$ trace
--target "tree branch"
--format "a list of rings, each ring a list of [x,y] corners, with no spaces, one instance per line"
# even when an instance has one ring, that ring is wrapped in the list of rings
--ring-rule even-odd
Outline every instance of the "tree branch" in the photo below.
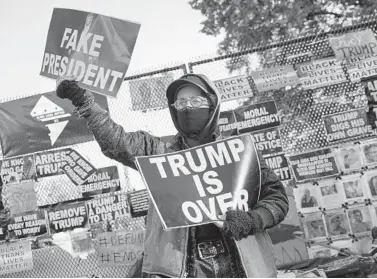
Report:
[[[313,19],[315,16],[320,15],[332,15],[338,18],[341,18],[342,16],[343,15],[334,12],[324,11],[323,10],[316,12],[312,12],[308,13],[306,19]]]

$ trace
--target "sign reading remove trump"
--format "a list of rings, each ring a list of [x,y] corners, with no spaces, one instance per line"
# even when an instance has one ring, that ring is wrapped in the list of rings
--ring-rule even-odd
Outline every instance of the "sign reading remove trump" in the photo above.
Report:
[[[205,145],[164,155],[137,157],[137,164],[146,185],[151,195],[152,200],[161,218],[162,224],[167,228],[185,227],[208,223],[218,220],[218,215],[223,214],[230,209],[248,210],[259,198],[261,178],[259,160],[250,134],[246,134]]]
[[[75,76],[78,81],[80,86],[99,93],[113,97],[116,97],[129,65],[140,27],[138,24],[88,12],[66,9],[59,9],[55,8],[53,12],[49,30],[40,75],[55,79],[61,76]]]

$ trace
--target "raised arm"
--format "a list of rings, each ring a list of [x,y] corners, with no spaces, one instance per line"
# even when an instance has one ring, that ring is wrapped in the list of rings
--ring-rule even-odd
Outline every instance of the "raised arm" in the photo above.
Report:
[[[57,86],[57,95],[61,98],[66,98],[72,101],[80,117],[87,119],[88,126],[100,146],[103,153],[110,158],[118,161],[125,165],[136,169],[135,162],[135,157],[140,156],[159,154],[163,153],[164,149],[164,143],[158,138],[151,135],[144,131],[130,132],[125,132],[122,126],[115,123],[110,117],[109,113],[97,104],[92,93],[79,87],[75,81],[69,80],[64,80]]]

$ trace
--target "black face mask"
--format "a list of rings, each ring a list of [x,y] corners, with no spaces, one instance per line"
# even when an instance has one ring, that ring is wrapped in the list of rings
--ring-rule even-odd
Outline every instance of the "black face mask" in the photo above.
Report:
[[[208,108],[188,108],[186,109],[181,111],[177,111],[177,117],[178,123],[181,129],[185,134],[189,136],[194,135],[198,135],[203,129],[207,123],[209,119],[210,115],[210,109]]]

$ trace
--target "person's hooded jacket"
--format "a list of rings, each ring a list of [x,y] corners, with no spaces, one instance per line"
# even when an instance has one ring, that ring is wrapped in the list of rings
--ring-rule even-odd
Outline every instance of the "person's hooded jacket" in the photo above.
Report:
[[[214,141],[219,138],[219,131],[217,126],[220,110],[220,96],[215,86],[209,79],[202,75],[189,74],[182,77],[171,84],[166,92],[171,116],[178,133],[173,139],[166,143],[144,131],[130,132],[125,132],[122,126],[115,123],[110,117],[108,112],[100,108],[94,101],[92,94],[78,87],[74,82],[64,81],[57,87],[57,95],[62,98],[69,98],[77,108],[79,114],[87,120],[89,126],[101,148],[102,152],[110,158],[116,160],[129,167],[136,169],[135,158],[139,156],[155,155],[168,153],[189,148],[188,143],[194,141],[197,146],[205,139],[209,137]],[[288,201],[284,187],[276,175],[266,164],[262,157],[260,157],[261,179],[261,188],[258,201],[249,211],[258,216],[260,221],[247,237],[237,241],[231,238],[226,238],[231,247],[230,252],[235,252],[246,277],[276,277],[276,270],[271,239],[265,230],[279,224],[285,217],[288,210]],[[147,218],[143,260],[142,265],[142,272],[148,274],[158,274],[169,277],[187,277],[189,228],[183,228],[164,230],[158,215],[152,203],[150,203]],[[175,100],[175,90],[183,83],[194,83],[204,88],[213,105],[212,113],[207,124],[200,134],[193,136],[184,134],[177,121],[177,112],[171,105]]]

